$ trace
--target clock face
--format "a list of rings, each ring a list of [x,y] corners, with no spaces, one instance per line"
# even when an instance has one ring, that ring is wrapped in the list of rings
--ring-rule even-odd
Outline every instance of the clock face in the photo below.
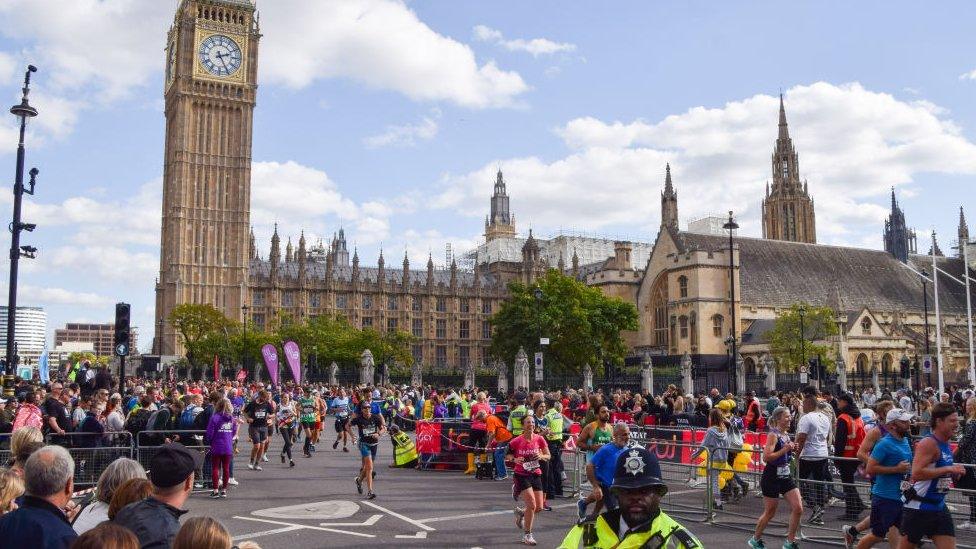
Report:
[[[199,51],[200,63],[211,74],[222,77],[232,75],[242,66],[242,53],[239,45],[232,39],[226,36],[214,34],[202,41]]]

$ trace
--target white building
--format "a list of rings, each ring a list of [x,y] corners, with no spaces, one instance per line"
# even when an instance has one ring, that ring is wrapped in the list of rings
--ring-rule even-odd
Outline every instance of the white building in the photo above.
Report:
[[[46,346],[47,314],[42,307],[17,307],[16,318],[15,340],[21,364],[37,364],[39,358]],[[7,306],[0,306],[0,356],[6,356],[7,320],[8,310]]]

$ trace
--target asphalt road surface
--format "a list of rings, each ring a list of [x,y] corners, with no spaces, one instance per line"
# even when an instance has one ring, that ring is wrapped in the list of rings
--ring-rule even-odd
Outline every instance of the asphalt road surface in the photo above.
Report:
[[[521,533],[514,524],[510,481],[476,480],[459,472],[427,471],[388,468],[392,451],[388,440],[382,441],[377,460],[376,499],[367,501],[357,493],[353,480],[359,469],[359,455],[352,446],[349,453],[332,450],[333,434],[320,443],[312,458],[301,457],[301,444],[295,447],[296,468],[280,463],[281,436],[276,436],[262,472],[247,469],[249,442],[241,441],[235,464],[238,487],[232,487],[227,499],[211,500],[206,490],[195,494],[187,501],[188,516],[207,515],[220,519],[237,541],[252,540],[265,549],[332,547],[423,547],[476,548],[520,546]],[[745,547],[756,518],[761,512],[762,500],[751,495],[736,505],[728,505],[718,525],[703,522],[703,488],[687,484],[687,470],[665,469],[671,490],[667,503],[670,514],[696,534],[706,547]],[[575,497],[553,501],[554,511],[541,513],[533,530],[540,547],[555,548],[575,521]],[[818,533],[839,545],[839,522],[831,524],[828,516],[829,529]],[[771,535],[783,530],[774,525],[767,536],[767,547],[781,547],[782,539]],[[829,545],[804,540],[802,547],[824,547]]]

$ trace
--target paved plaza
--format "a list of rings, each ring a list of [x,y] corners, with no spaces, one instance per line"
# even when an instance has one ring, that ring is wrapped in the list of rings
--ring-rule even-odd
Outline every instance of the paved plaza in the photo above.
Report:
[[[308,460],[296,452],[296,468],[281,464],[278,455],[281,445],[280,437],[276,437],[263,471],[251,471],[246,468],[249,443],[242,441],[235,465],[239,486],[230,490],[227,500],[210,500],[206,491],[194,494],[188,502],[189,516],[208,515],[220,519],[237,541],[252,539],[265,549],[304,547],[509,547],[520,546],[512,512],[511,483],[507,481],[476,480],[459,472],[423,471],[389,468],[391,451],[387,440],[381,444],[377,463],[376,500],[368,501],[357,494],[353,480],[358,470],[359,454],[331,450],[332,437],[318,445],[318,450]],[[744,547],[749,533],[734,526],[750,527],[756,519],[728,517],[721,526],[702,523],[703,490],[680,480],[682,473],[667,474],[671,488],[669,505],[681,506],[689,518],[673,514],[709,547]],[[575,520],[575,499],[569,498],[555,500],[553,512],[542,512],[533,530],[540,547],[556,547]],[[739,507],[754,517],[760,513],[761,500],[751,497]],[[769,547],[779,547],[781,540],[769,536]],[[805,541],[803,547],[822,546]]]

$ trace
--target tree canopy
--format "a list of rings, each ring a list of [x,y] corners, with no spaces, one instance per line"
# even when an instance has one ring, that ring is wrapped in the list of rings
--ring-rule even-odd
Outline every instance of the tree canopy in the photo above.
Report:
[[[789,309],[782,312],[777,316],[773,329],[768,332],[770,351],[780,370],[789,371],[796,371],[799,365],[814,357],[820,357],[822,365],[832,373],[835,369],[834,360],[826,341],[828,337],[839,334],[832,309],[828,307],[814,307],[804,303],[795,303]],[[802,339],[800,328],[800,308],[804,308]]]
[[[490,354],[507,362],[512,360],[520,346],[530,353],[540,350],[539,337],[549,337],[550,343],[545,350],[547,370],[564,373],[579,373],[587,363],[596,369],[605,359],[618,364],[622,363],[626,350],[621,331],[638,329],[638,312],[634,306],[619,299],[605,296],[599,289],[591,287],[551,269],[546,275],[530,285],[514,282],[509,285],[510,296],[491,319],[493,329]]]

